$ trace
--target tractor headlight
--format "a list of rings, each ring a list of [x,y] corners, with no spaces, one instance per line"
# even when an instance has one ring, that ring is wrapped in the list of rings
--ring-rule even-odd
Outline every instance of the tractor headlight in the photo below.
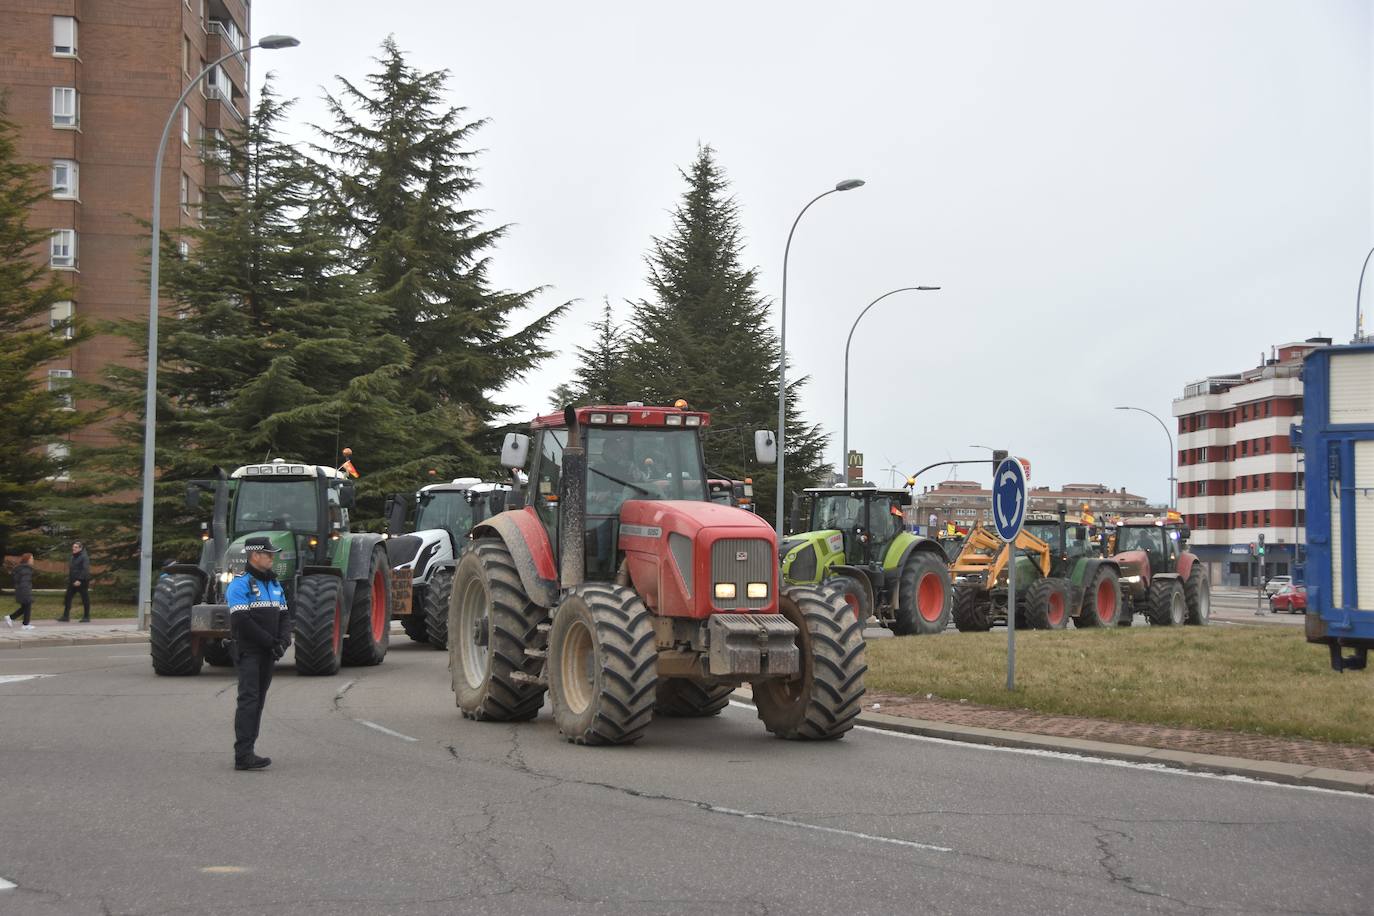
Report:
[[[222,584],[229,584],[234,578],[233,574],[228,571],[222,571],[218,576],[218,581]]]
[[[714,594],[717,599],[734,599],[736,596],[736,585],[733,583],[716,583],[714,589]]]
[[[681,426],[683,422],[683,419],[681,415],[665,415],[665,424],[669,426]]]
[[[747,584],[746,591],[747,598],[752,599],[766,599],[768,596],[768,584],[763,582],[752,582]]]
[[[702,419],[700,415],[690,415],[685,418],[685,425],[689,427],[696,427],[701,425]]]

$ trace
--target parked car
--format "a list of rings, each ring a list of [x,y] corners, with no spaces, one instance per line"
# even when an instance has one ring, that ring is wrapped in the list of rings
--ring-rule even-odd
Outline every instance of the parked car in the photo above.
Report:
[[[1306,613],[1307,605],[1306,586],[1300,585],[1285,584],[1269,599],[1271,612]]]
[[[1273,596],[1284,587],[1292,585],[1292,580],[1290,576],[1284,575],[1279,576],[1273,576],[1267,579],[1264,584],[1264,593],[1269,596]]]

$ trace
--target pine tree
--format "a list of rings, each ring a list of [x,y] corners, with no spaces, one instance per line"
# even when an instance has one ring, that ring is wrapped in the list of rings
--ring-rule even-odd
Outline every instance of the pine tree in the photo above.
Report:
[[[4,97],[0,94],[0,554],[24,551],[39,552],[52,544],[45,532],[46,508],[55,493],[56,479],[62,476],[68,461],[48,450],[92,419],[86,412],[67,408],[74,391],[49,391],[43,368],[69,354],[74,346],[90,336],[87,327],[69,320],[50,327],[51,306],[71,296],[62,282],[43,262],[48,232],[28,226],[29,209],[48,194],[37,178],[41,169],[18,158],[18,126],[7,117]]]
[[[775,428],[780,347],[769,321],[770,301],[757,291],[757,270],[742,264],[743,245],[737,204],[729,194],[729,184],[710,146],[702,146],[689,170],[681,173],[688,186],[673,215],[671,232],[664,238],[655,238],[646,260],[651,297],[637,303],[627,350],[627,377],[635,380],[640,400],[669,403],[683,397],[694,407],[711,411],[713,431],[707,435],[706,456],[711,473],[734,478],[752,476],[760,512],[768,518],[773,512],[776,469],[754,463],[752,430]],[[786,441],[788,494],[820,481],[826,437],[817,426],[804,423],[796,406],[804,377],[789,382]]]
[[[408,344],[414,356],[402,380],[413,410],[444,427],[459,429],[464,440],[450,442],[450,451],[474,463],[473,471],[490,464],[490,456],[472,451],[470,441],[508,408],[495,400],[499,391],[552,353],[543,341],[566,306],[555,307],[514,333],[506,334],[507,325],[534,301],[541,289],[513,292],[493,289],[487,277],[491,252],[507,231],[507,226],[482,227],[483,211],[468,208],[464,201],[477,186],[472,138],[486,121],[466,119],[465,108],[447,106],[444,97],[449,78],[447,71],[423,72],[409,65],[391,37],[383,43],[379,67],[361,87],[339,77],[340,92],[327,98],[334,125],[320,130],[325,139],[324,151],[334,160],[334,219],[349,242],[353,266],[366,277],[389,312],[387,329]]]
[[[638,396],[625,379],[625,364],[627,349],[625,329],[615,321],[610,301],[606,299],[603,303],[601,318],[589,325],[594,334],[592,346],[577,346],[576,353],[578,361],[572,381],[554,389],[553,405],[559,409],[569,404],[619,404]]]

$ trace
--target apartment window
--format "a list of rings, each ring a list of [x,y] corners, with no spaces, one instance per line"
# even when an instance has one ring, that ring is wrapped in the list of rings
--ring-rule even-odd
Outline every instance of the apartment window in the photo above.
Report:
[[[179,255],[182,260],[187,260],[189,257],[190,248],[188,243],[185,239],[177,241],[177,246]]]
[[[75,56],[77,52],[77,22],[74,17],[66,16],[54,16],[52,20],[53,24],[53,56]]]
[[[52,194],[54,198],[73,199],[79,196],[78,175],[78,166],[75,161],[59,159],[53,161],[52,172]]]
[[[188,36],[183,36],[182,59],[183,69],[184,73],[189,74],[190,63],[191,59],[190,46],[190,40]]]
[[[1266,473],[1263,480],[1263,486],[1265,490],[1270,490],[1271,486],[1272,474]]]
[[[216,66],[209,69],[205,77],[206,94],[211,98],[218,98],[222,96],[221,89],[223,84],[221,67]]]
[[[70,381],[73,376],[72,370],[64,369],[49,369],[48,374],[48,391],[56,394],[63,409],[70,410],[74,409],[74,400],[69,390]]]
[[[50,329],[56,334],[64,338],[70,339],[73,335],[73,329],[71,323],[74,316],[74,303],[69,300],[62,300],[53,303],[50,307]]]
[[[181,131],[183,144],[188,147],[190,146],[190,116],[189,107],[183,104],[181,115]]]
[[[75,269],[77,265],[77,243],[75,230],[69,229],[58,229],[53,231],[51,239],[50,256],[50,266],[59,269]]]
[[[183,172],[180,177],[180,189],[179,196],[181,208],[184,213],[189,213],[189,177]]]
[[[1263,517],[1263,523],[1265,527],[1271,527],[1271,510],[1264,510]]]
[[[1267,437],[1264,441],[1264,453],[1267,454],[1271,453],[1272,447],[1272,439]]]
[[[70,448],[68,444],[61,442],[48,444],[46,449],[48,459],[58,465],[56,472],[50,479],[64,481],[70,479],[66,472],[65,464],[70,454]]]
[[[79,126],[79,97],[76,89],[68,87],[53,87],[52,92],[52,108],[53,126],[61,128],[75,128]]]

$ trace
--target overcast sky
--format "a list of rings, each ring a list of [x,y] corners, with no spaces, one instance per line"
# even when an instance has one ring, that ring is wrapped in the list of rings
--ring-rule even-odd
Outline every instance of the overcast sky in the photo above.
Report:
[[[339,1],[254,3],[252,34],[295,34],[300,48],[255,55],[254,81],[273,69],[301,124],[324,119],[319,90],[337,73],[356,80],[371,70],[381,39],[391,33],[416,67],[451,71],[450,100],[491,123],[479,134],[481,187],[471,202],[513,228],[491,261],[494,282],[512,290],[547,285],[544,306],[577,299],[556,340],[563,353],[506,394],[524,415],[547,406],[551,388],[568,377],[604,295],[627,317],[626,301],[645,295],[643,255],[684,188],[677,172],[704,142],[715,147],[741,209],[748,262],[759,266],[763,292],[778,297],[786,232],[800,207],[842,178],[862,177],[868,186],[818,202],[799,225],[789,264],[788,345],[795,372],[811,376],[802,409],[834,433],[831,455],[839,465],[843,340],[860,308],[891,288],[930,283],[943,291],[899,294],[876,306],[857,329],[851,353],[851,446],[865,452],[869,477],[887,483],[889,462],[908,470],[940,459],[983,456],[970,442],[1009,448],[1033,461],[1032,485],[1097,482],[1165,499],[1165,434],[1145,415],[1111,410],[1115,404],[1139,405],[1166,417],[1185,384],[1208,374],[1249,368],[1270,345],[1320,334],[1350,339],[1360,263],[1373,242],[1374,18],[1369,0],[884,2],[470,3]],[[987,479],[969,467],[959,477]]]

